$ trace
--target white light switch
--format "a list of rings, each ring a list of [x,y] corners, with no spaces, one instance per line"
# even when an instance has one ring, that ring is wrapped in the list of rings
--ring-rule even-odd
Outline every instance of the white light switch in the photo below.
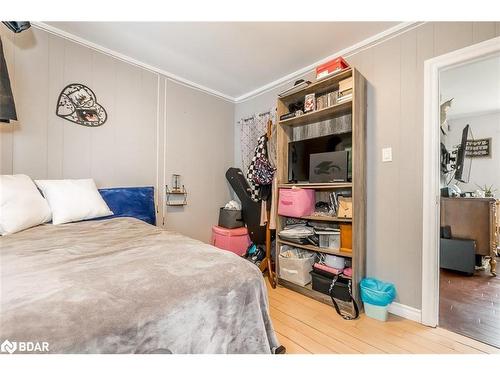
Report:
[[[382,151],[382,161],[385,162],[392,162],[392,148],[390,147],[386,148],[383,148]]]

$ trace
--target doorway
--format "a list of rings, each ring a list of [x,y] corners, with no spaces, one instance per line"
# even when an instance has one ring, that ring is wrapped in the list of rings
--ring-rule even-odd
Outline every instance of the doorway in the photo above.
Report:
[[[495,267],[498,229],[495,213],[497,199],[488,196],[495,193],[488,190],[500,189],[495,178],[500,181],[500,155],[495,155],[493,149],[500,138],[500,99],[500,85],[496,79],[488,80],[488,74],[500,74],[500,37],[426,61],[425,66],[424,98],[425,103],[424,148],[423,264],[422,301],[422,323],[431,326],[439,326],[496,346],[500,346],[500,280],[491,274]],[[496,160],[498,166],[488,173],[488,165],[492,167]],[[486,66],[493,67],[493,73],[487,71]],[[489,86],[490,98],[484,95]],[[483,91],[478,92],[477,86],[485,87]]]

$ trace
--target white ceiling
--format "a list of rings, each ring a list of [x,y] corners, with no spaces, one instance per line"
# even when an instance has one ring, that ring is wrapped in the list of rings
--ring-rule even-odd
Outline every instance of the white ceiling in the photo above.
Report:
[[[229,22],[50,22],[49,25],[172,74],[233,99],[238,99],[246,94],[357,43],[397,25],[396,22],[250,22],[243,23]]]
[[[454,98],[451,107],[446,116],[451,119],[477,114],[482,114],[496,111],[500,111],[500,55],[495,56],[469,63],[444,71],[440,75],[440,88],[442,102]]]

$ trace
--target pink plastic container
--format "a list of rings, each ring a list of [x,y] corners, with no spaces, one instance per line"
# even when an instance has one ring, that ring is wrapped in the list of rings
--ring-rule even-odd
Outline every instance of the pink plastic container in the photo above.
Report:
[[[280,189],[279,191],[278,214],[284,216],[293,217],[297,217],[297,218],[310,215],[314,212],[315,202],[315,189],[300,189],[294,188],[292,189]]]
[[[217,226],[212,226],[212,245],[221,249],[230,251],[240,256],[244,255],[247,249],[251,243],[250,239],[248,235],[248,231],[246,227],[235,228],[233,229],[229,229]]]

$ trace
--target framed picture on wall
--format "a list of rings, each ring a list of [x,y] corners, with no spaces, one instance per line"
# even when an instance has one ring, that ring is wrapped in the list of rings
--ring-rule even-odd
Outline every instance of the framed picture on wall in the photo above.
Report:
[[[483,138],[485,139],[467,140],[466,146],[466,157],[470,158],[485,157],[491,157],[491,148],[492,138]]]

